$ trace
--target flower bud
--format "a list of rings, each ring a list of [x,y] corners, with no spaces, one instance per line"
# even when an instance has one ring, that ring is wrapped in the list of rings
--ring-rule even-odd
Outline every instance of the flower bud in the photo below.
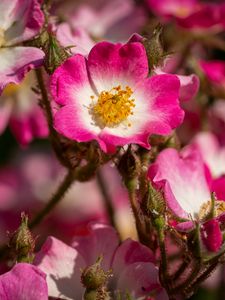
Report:
[[[99,257],[96,262],[96,263],[84,269],[81,276],[81,280],[83,285],[89,290],[96,290],[101,287],[105,285],[109,275],[107,271],[106,273],[101,267],[101,264],[103,257]]]
[[[141,167],[140,159],[132,149],[130,146],[127,151],[121,158],[119,162],[118,169],[123,178],[127,181],[137,177],[139,175]]]
[[[16,258],[17,262],[24,262],[31,263],[33,260],[34,256],[33,254],[35,246],[35,240],[32,235],[28,227],[28,216],[26,216],[23,212],[21,215],[21,224],[17,230],[13,233],[10,240],[9,245],[12,248],[16,255]]]

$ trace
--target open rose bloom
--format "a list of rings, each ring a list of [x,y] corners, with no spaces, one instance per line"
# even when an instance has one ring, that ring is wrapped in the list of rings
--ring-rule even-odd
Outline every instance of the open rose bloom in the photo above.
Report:
[[[152,134],[156,134],[167,135],[182,122],[183,116],[183,112],[179,106],[179,90],[180,84],[177,76],[166,74],[158,75],[147,78],[148,72],[148,63],[146,53],[144,47],[141,43],[113,44],[106,42],[102,42],[94,46],[89,54],[87,59],[80,55],[76,55],[67,60],[64,64],[57,69],[52,76],[51,83],[51,90],[53,98],[59,107],[54,118],[54,124],[57,131],[68,138],[81,142],[96,140],[104,152],[114,152],[116,146],[122,146],[131,143],[136,143],[148,149],[150,148],[148,137]]]

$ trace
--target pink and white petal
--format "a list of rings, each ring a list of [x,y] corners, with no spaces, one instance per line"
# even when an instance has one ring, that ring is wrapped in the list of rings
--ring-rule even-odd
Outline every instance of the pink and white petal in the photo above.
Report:
[[[57,131],[61,134],[70,139],[75,140],[79,142],[85,142],[93,140],[99,141],[98,134],[101,130],[96,126],[94,125],[90,115],[89,116],[88,109],[85,107],[80,108],[78,103],[78,108],[74,105],[67,105],[59,109],[56,113],[54,117],[54,126]],[[85,119],[85,114],[81,111],[86,109],[87,109],[87,113]],[[104,149],[104,145],[103,146]]]
[[[135,297],[139,297],[146,296],[152,293],[156,295],[161,292],[163,288],[161,286],[159,282],[158,275],[158,270],[153,263],[145,262],[137,262],[127,266],[120,274],[119,278],[117,280],[116,284],[116,288],[123,293],[127,293],[128,292],[131,296]]]
[[[48,293],[50,297],[61,298],[68,300],[81,299],[84,292],[84,289],[81,283],[81,269],[86,267],[86,264],[83,258],[78,251],[53,237],[49,237],[44,244],[41,249],[37,254],[34,263],[36,265],[44,272],[47,274]]]
[[[9,17],[7,21],[7,26],[4,37],[5,39],[6,45],[12,45],[29,39],[35,36],[40,30],[44,22],[44,15],[41,9],[40,5],[40,1],[36,0],[13,0],[10,2],[14,2],[14,9],[10,12]]]
[[[114,276],[118,277],[120,273],[129,265],[138,262],[149,262],[154,263],[155,261],[155,257],[153,253],[150,249],[136,241],[130,240],[132,239],[127,239],[118,247],[115,253],[113,260],[112,267]]]
[[[179,101],[179,95],[180,83],[176,75],[166,74],[162,74],[153,76],[145,80],[138,85],[134,93],[134,98],[138,100],[134,104],[140,104],[137,102],[147,102],[148,108],[148,122],[152,125],[151,134],[162,134],[166,135],[172,132],[171,131],[182,123],[184,116],[184,111],[180,108]],[[140,111],[140,118],[142,114],[142,111]],[[154,127],[154,122],[157,124]]]
[[[178,75],[176,74],[180,81],[180,92],[179,97],[181,101],[188,101],[195,97],[197,95],[199,88],[199,78],[194,74],[188,75],[186,76],[182,75]]]
[[[89,78],[86,59],[82,55],[78,54],[70,58],[65,61],[62,65],[57,68],[51,77],[50,89],[53,97],[54,101],[60,105],[64,105],[69,104],[73,105],[75,103],[76,107],[78,107],[84,111],[84,105],[88,106],[90,103],[90,96],[96,94],[92,88],[90,83]]]
[[[87,266],[92,264],[96,262],[97,258],[102,255],[103,257],[102,266],[105,271],[107,271],[111,268],[113,256],[117,247],[119,243],[118,236],[116,232],[113,227],[103,224],[93,224],[89,226],[89,232],[87,236],[76,237],[72,245],[84,258]]]
[[[88,34],[85,30],[81,28],[71,29],[71,27],[66,23],[62,23],[58,26],[56,34],[57,38],[62,46],[65,47],[71,46],[70,51],[74,54],[81,54],[85,56],[87,56],[90,51],[94,45],[95,44]]]
[[[12,111],[13,107],[13,105],[12,101],[8,101],[2,97],[0,97],[0,134],[2,134],[5,129],[8,125]]]
[[[167,149],[162,151],[158,156],[155,163],[150,166],[148,174],[149,177],[157,188],[163,189],[167,203],[171,210],[180,217],[184,217],[189,214],[195,218],[203,204],[207,202],[211,197],[209,187],[205,175],[205,168],[199,152],[190,149],[184,150],[179,154],[176,149]],[[179,209],[182,208],[183,212]]]
[[[220,228],[219,221],[215,219],[212,219],[202,225],[202,229],[201,234],[203,242],[208,251],[215,252],[219,251],[221,247],[223,240],[222,232],[221,232]]]
[[[140,43],[129,43],[124,45],[120,44],[114,44],[107,42],[100,42],[92,48],[89,54],[88,59],[88,67],[90,71],[90,76],[98,92],[105,90],[109,90],[116,86],[120,85],[124,87],[128,85],[133,86],[147,77],[148,73],[148,63],[146,53],[144,46]]]
[[[41,66],[43,62],[44,54],[40,49],[32,47],[15,47],[13,48],[4,48],[0,49],[0,63],[1,67],[0,74],[0,95],[3,90],[7,84],[12,83],[17,84],[21,82],[27,72],[33,68]]]
[[[20,264],[15,265],[12,270],[0,276],[0,299],[3,300],[15,299],[18,300],[48,300],[48,292],[46,280],[46,276],[41,270],[34,266],[30,264],[22,263],[18,263]]]

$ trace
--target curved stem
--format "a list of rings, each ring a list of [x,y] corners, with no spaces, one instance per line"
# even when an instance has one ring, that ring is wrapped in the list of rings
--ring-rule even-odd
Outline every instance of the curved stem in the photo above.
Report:
[[[99,186],[101,192],[103,196],[105,208],[108,214],[109,220],[111,225],[115,228],[116,228],[116,225],[114,217],[114,208],[112,204],[112,200],[109,193],[107,189],[106,183],[102,174],[100,170],[99,170],[96,175],[97,182]]]
[[[35,217],[30,223],[29,226],[31,229],[38,225],[51,211],[59,202],[64,196],[66,192],[69,188],[73,182],[75,178],[74,179],[74,175],[72,171],[69,171],[62,182],[58,189],[47,204]]]

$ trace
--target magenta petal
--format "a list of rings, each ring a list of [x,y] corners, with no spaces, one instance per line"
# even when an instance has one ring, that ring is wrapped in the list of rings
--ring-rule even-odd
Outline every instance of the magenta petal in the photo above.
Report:
[[[208,79],[209,80],[217,84],[224,84],[225,82],[225,62],[223,61],[217,60],[207,61],[201,60],[199,64],[202,70],[205,74]]]
[[[204,243],[204,244],[209,251],[216,252],[219,250],[222,244],[223,238],[221,230],[220,231],[219,221],[215,219],[213,219],[203,224],[202,229],[202,239]]]
[[[39,66],[43,64],[44,53],[40,49],[32,47],[16,47],[12,48],[6,48],[0,49],[0,63],[1,67],[0,72],[0,95],[6,85],[10,83],[14,83],[17,84],[21,82],[25,75],[29,70]]]
[[[184,111],[180,108],[179,101],[179,93],[180,83],[177,76],[168,74],[163,74],[159,75],[153,76],[138,84],[137,89],[137,93],[141,93],[139,94],[148,101],[149,113],[149,131],[153,134],[159,134],[166,135],[171,133],[171,131],[182,123],[184,116]]]
[[[0,276],[0,299],[3,300],[48,300],[48,293],[46,279],[46,275],[40,270],[36,267],[32,265],[24,263],[20,263],[15,265],[12,270]]]
[[[116,86],[115,84],[120,84],[125,81],[135,83],[142,80],[147,77],[148,73],[148,63],[146,54],[144,46],[140,43],[129,43],[124,45],[120,44],[114,44],[107,42],[101,42],[94,46],[89,54],[88,59],[88,66],[90,71],[90,75],[98,91],[100,91],[111,84],[112,86]]]
[[[222,200],[225,201],[225,176],[221,176],[221,177],[214,180],[212,182],[211,190],[216,193],[216,196],[218,200]]]

